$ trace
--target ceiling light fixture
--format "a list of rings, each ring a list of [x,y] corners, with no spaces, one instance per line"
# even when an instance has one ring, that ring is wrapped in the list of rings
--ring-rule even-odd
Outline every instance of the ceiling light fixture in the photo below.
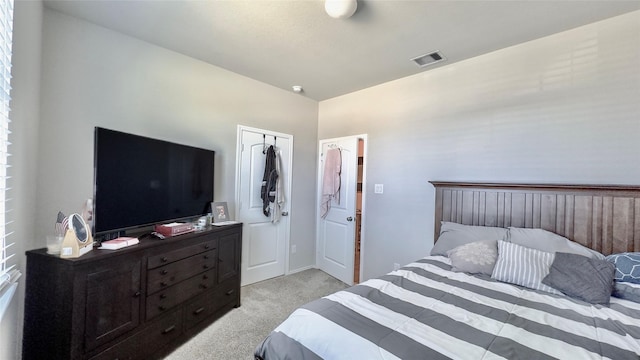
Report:
[[[355,12],[357,8],[357,0],[325,0],[325,10],[330,17],[338,19],[345,19],[351,17]]]
[[[292,90],[296,93],[301,93],[303,90],[302,86],[298,85],[294,85],[293,87],[292,85]]]

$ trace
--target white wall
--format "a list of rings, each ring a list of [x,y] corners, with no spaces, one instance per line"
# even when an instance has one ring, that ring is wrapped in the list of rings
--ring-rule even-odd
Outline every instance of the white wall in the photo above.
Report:
[[[640,180],[640,26],[640,11],[631,13],[526,43],[378,86],[320,102],[318,135],[320,139],[363,133],[368,133],[368,165],[363,250],[365,279],[391,271],[393,262],[406,263],[428,254],[433,242],[434,191],[428,180],[558,183],[639,184]],[[375,183],[384,184],[384,195],[372,194]]]
[[[39,173],[37,185],[38,207],[36,217],[36,247],[43,247],[45,235],[52,230],[58,210],[68,213],[79,211],[85,199],[92,197],[93,169],[93,128],[99,126],[216,150],[214,199],[230,202],[230,211],[234,212],[236,131],[239,124],[291,134],[295,137],[291,215],[291,243],[297,246],[298,252],[290,257],[291,270],[313,265],[315,248],[313,234],[307,230],[313,227],[315,209],[309,198],[313,199],[315,176],[315,153],[317,114],[317,102],[202,62],[46,8],[44,15],[40,138],[39,143]]]
[[[289,264],[292,270],[314,264],[316,139],[368,133],[368,165],[364,235],[364,279],[390,271],[394,262],[406,263],[428,252],[432,245],[434,192],[427,180],[459,180],[638,184],[640,146],[633,139],[640,129],[640,11],[332,99],[318,103],[184,56],[50,10],[44,10],[41,94],[40,110],[37,103],[39,43],[39,1],[29,19],[18,22],[21,1],[16,2],[16,25],[27,28],[21,41],[16,30],[16,45],[35,57],[14,66],[14,115],[22,109],[24,123],[14,125],[27,146],[20,145],[22,176],[23,200],[18,217],[25,239],[22,249],[45,247],[44,236],[51,230],[57,211],[75,212],[92,193],[93,126],[102,126],[216,150],[216,199],[231,201],[234,193],[236,125],[241,124],[295,135],[295,144],[291,242],[298,247]],[[373,184],[384,183],[385,194],[373,195]],[[38,112],[41,116],[39,128],[34,125]]]
[[[37,148],[39,112],[40,69],[43,7],[41,1],[15,1],[14,6],[13,55],[11,103],[11,142],[10,151],[13,155],[9,160],[11,165],[9,185],[12,189],[8,194],[13,200],[9,205],[12,210],[8,215],[10,221],[14,221],[8,225],[8,231],[13,232],[8,241],[14,241],[15,260],[23,274],[16,294],[0,325],[0,359],[19,359],[21,352],[24,301],[25,267],[25,250],[34,247],[34,221],[37,205],[35,192],[37,172]]]

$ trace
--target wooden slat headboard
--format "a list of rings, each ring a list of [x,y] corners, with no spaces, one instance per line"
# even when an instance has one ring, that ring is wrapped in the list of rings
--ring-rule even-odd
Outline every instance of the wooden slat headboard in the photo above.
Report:
[[[446,221],[469,225],[506,227],[541,228],[561,235],[606,255],[626,251],[640,251],[640,187],[631,186],[531,184],[468,183],[431,181],[436,190],[435,223],[435,236],[436,242],[440,231],[441,221]]]

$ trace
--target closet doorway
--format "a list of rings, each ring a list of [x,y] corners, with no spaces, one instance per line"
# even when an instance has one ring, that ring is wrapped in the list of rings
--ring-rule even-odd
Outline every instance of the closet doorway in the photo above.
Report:
[[[366,161],[366,134],[346,137],[322,140],[319,143],[320,160],[318,170],[318,177],[317,202],[318,210],[316,242],[317,243],[316,260],[317,267],[332,276],[350,285],[360,282],[363,265],[361,253],[364,248],[364,233],[361,228],[364,221],[365,198],[362,191],[365,187]],[[327,194],[334,190],[327,185],[328,180],[336,174],[330,173],[337,169],[335,156],[337,150],[339,152],[340,186],[336,196],[328,200]],[[332,150],[334,155],[326,156]],[[325,172],[329,177],[325,179]]]

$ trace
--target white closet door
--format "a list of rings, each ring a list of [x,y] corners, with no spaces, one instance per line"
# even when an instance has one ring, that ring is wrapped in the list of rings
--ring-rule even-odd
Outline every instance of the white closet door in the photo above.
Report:
[[[243,233],[241,279],[242,286],[285,274],[288,261],[288,247],[290,227],[288,212],[290,208],[291,180],[290,182],[292,136],[253,128],[239,127],[238,173],[237,178],[238,196],[237,219],[243,223]],[[265,163],[264,146],[275,145],[280,154],[282,166],[280,176],[284,186],[285,201],[282,211],[283,215],[277,224],[271,223],[270,218],[263,215],[263,203],[261,197],[261,189]]]
[[[320,145],[321,158],[319,163],[318,192],[318,209],[322,200],[322,180],[324,172],[324,155],[329,148],[338,147],[341,151],[341,184],[339,192],[339,202],[332,200],[327,216],[323,219],[318,216],[318,234],[316,259],[318,268],[349,285],[353,285],[354,273],[356,210],[358,138],[359,137],[347,137],[333,139],[321,140]]]

